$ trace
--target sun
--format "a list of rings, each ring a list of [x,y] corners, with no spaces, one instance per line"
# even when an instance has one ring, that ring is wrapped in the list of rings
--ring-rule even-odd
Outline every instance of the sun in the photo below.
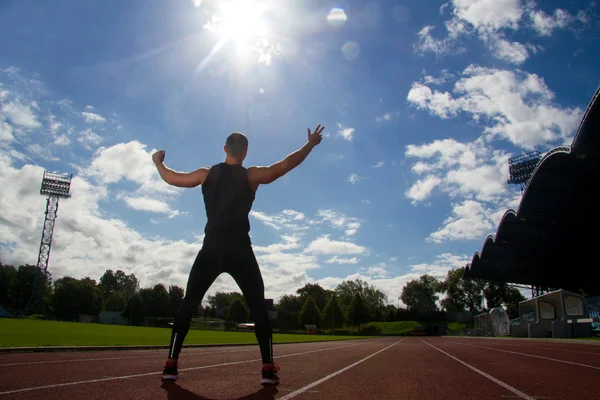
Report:
[[[222,38],[232,40],[239,45],[247,45],[253,41],[257,41],[264,38],[267,32],[265,24],[262,17],[267,8],[263,5],[249,0],[231,0],[233,1],[221,2],[218,13],[213,17],[214,31]]]

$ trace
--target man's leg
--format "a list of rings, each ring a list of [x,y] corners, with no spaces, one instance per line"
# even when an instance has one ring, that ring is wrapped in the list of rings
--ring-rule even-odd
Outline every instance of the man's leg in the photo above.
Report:
[[[199,251],[192,267],[188,280],[184,298],[181,306],[175,318],[173,325],[168,357],[172,365],[175,364],[179,356],[182,346],[191,324],[191,320],[194,314],[208,289],[222,272],[221,265],[217,262],[214,251],[203,248]]]
[[[272,328],[264,296],[264,282],[256,259],[251,247],[244,249],[236,249],[230,266],[226,270],[234,279],[241,290],[254,316],[255,322],[255,333],[260,349],[263,364],[269,371],[273,370]],[[277,368],[275,368],[274,372],[266,378],[263,371],[263,383],[278,383]]]

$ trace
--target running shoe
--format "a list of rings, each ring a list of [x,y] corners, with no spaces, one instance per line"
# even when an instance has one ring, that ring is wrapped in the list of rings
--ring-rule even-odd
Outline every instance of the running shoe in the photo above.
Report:
[[[162,380],[170,380],[174,381],[178,379],[178,366],[176,361],[167,361],[165,364],[163,371]]]
[[[261,385],[276,385],[280,383],[280,379],[278,374],[279,368],[278,364],[273,363],[272,365],[264,365],[262,369],[262,376]]]

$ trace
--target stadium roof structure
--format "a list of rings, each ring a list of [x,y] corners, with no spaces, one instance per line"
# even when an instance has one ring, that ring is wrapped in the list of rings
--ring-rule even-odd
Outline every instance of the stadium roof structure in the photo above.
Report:
[[[597,231],[600,226],[600,86],[596,91],[583,117],[571,146],[557,147],[547,153],[536,167],[522,196],[518,210],[509,209],[501,219],[495,235],[490,235],[486,238],[481,252],[475,253],[470,264],[466,265],[464,278],[527,285],[543,288],[560,288],[577,291],[581,290],[597,292],[600,288],[600,239]]]

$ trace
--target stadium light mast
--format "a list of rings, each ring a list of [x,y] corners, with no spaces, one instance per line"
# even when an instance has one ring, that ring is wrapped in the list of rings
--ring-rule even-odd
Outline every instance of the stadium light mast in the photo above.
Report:
[[[509,171],[510,177],[507,183],[512,184],[521,184],[521,193],[522,195],[535,169],[541,160],[542,156],[538,150],[533,151],[516,156],[509,159]]]
[[[47,279],[47,272],[52,239],[59,202],[59,198],[63,197],[67,198],[71,197],[70,190],[72,175],[53,173],[45,171],[41,185],[40,194],[48,196],[46,206],[45,217],[38,257],[37,268],[40,270],[35,272],[32,294],[26,308],[26,312],[32,310],[47,317],[45,303],[43,295]],[[41,283],[39,278],[41,275]]]

